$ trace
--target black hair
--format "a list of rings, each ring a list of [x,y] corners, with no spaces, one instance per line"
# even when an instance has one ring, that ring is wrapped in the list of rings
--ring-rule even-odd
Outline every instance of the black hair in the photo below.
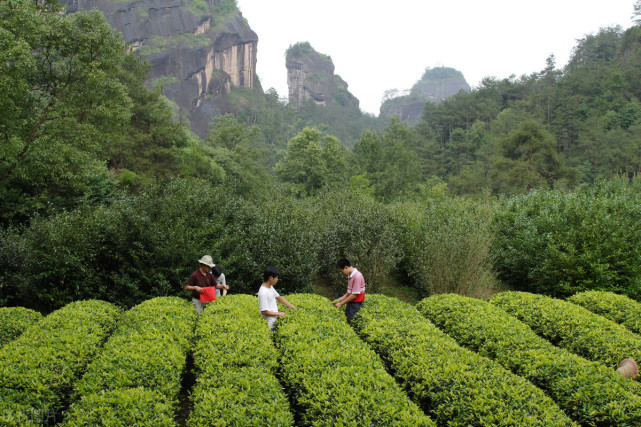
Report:
[[[214,265],[211,269],[211,273],[212,273],[214,277],[220,277],[222,273],[222,270],[220,266],[216,265]]]
[[[276,267],[270,266],[265,269],[263,276],[263,279],[265,282],[269,280],[270,277],[277,277],[281,276],[279,271]]]
[[[336,263],[336,267],[339,269],[343,269],[346,267],[350,267],[351,265],[350,261],[348,259],[344,258],[340,258]]]

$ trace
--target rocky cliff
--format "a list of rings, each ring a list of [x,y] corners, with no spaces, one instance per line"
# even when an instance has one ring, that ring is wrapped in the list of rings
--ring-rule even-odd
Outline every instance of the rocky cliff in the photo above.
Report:
[[[386,99],[381,106],[380,115],[388,117],[395,115],[399,116],[403,120],[412,123],[416,122],[421,118],[422,112],[427,102],[437,103],[447,98],[455,95],[461,91],[470,92],[471,90],[462,73],[452,68],[445,67],[427,68],[420,80],[414,85],[408,93],[400,95],[394,92],[388,94]]]
[[[319,105],[327,106],[331,101],[343,106],[352,106],[358,108],[360,101],[348,91],[348,84],[339,76],[334,74],[335,67],[329,56],[316,52],[308,42],[302,42],[289,47],[286,53],[286,62],[289,99],[289,104],[295,108],[310,100]]]
[[[226,101],[232,86],[254,88],[258,86],[256,75],[256,59],[258,36],[251,29],[238,10],[234,0],[141,0],[137,1],[109,0],[61,0],[68,5],[67,12],[72,13],[81,10],[100,9],[112,27],[123,34],[125,42],[141,57],[151,64],[149,85],[164,84],[164,94],[177,105],[179,115],[190,122],[193,130],[202,137],[206,135],[209,123],[213,117],[234,110],[233,106]]]

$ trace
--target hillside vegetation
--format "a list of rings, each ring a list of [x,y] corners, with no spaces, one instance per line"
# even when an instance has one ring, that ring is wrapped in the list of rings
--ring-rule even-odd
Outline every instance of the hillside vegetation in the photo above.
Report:
[[[641,116],[641,27],[607,28],[579,40],[569,63],[559,70],[551,57],[545,71],[498,81],[487,78],[479,88],[425,107],[421,122],[414,126],[394,118],[387,122],[339,105],[289,107],[273,92],[235,90],[229,100],[239,106],[238,116],[216,117],[205,140],[195,137],[181,122],[173,121],[171,108],[159,90],[145,87],[148,66],[135,57],[97,11],[60,15],[58,2],[0,2],[0,30],[5,34],[0,73],[0,304],[51,311],[79,299],[100,298],[127,309],[153,296],[180,296],[185,280],[205,252],[221,265],[237,292],[253,292],[265,265],[281,267],[284,291],[301,292],[321,287],[331,293],[341,293],[344,285],[332,265],[338,257],[346,256],[365,273],[371,291],[408,288],[417,297],[449,292],[485,298],[505,287],[563,297],[585,290],[607,290],[639,298],[639,168]]]

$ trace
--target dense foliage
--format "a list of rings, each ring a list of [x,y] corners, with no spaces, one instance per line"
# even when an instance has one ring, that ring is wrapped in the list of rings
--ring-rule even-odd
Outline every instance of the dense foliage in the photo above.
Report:
[[[193,331],[196,320],[196,313],[190,303],[178,298],[162,297],[147,300],[125,313],[119,323],[118,327],[106,342],[99,355],[88,365],[82,378],[74,385],[76,401],[66,413],[64,426],[90,426],[98,423],[120,425],[128,424],[135,420],[142,425],[174,425],[172,418],[178,405],[178,396],[181,386],[181,378],[186,362],[186,356],[193,344]],[[133,409],[136,399],[149,404]]]
[[[490,302],[504,310],[526,324],[539,335],[554,344],[567,349],[589,360],[597,361],[611,368],[616,368],[621,361],[626,358],[631,358],[638,362],[641,361],[641,336],[630,331],[616,323],[575,304],[551,297],[529,293],[512,291],[500,293],[491,298]]]
[[[288,296],[288,300],[297,307],[296,311],[278,319],[275,325],[274,340],[280,356],[281,380],[292,399],[298,425],[309,426],[317,425],[319,420],[330,420],[335,425],[435,426],[434,422],[421,411],[405,394],[400,387],[386,371],[377,354],[362,341],[344,320],[343,314],[332,306],[329,300],[317,295],[299,295]]]
[[[560,296],[567,296],[584,290],[608,290],[638,298],[641,284],[641,204],[640,179],[635,179],[629,185],[624,178],[607,182],[601,181],[591,186],[584,186],[571,192],[538,190],[523,196],[502,199],[495,218],[496,228],[496,241],[492,249],[499,278],[514,289]]]
[[[414,307],[393,298],[378,295],[368,297],[368,302],[357,314],[354,321],[356,331],[381,356],[395,377],[417,404],[440,425],[462,426],[477,425],[497,425],[568,426],[574,424],[542,391],[520,377],[511,373],[494,362],[462,347],[422,316]]]
[[[22,307],[2,307],[0,310],[0,348],[18,337],[30,327],[34,325],[40,320],[42,319],[42,314],[34,310]]]
[[[627,296],[605,291],[586,291],[575,294],[567,300],[591,311],[617,323],[621,324],[634,333],[641,334],[641,304]]]
[[[19,413],[31,413],[35,410],[45,414],[52,414],[54,418],[68,403],[68,392],[75,381],[89,363],[102,343],[114,328],[122,312],[116,307],[104,301],[88,300],[74,302],[46,316],[35,328],[31,328],[14,341],[0,349],[0,414],[10,416]]]
[[[250,425],[291,426],[295,422],[286,395],[276,377],[278,353],[272,340],[272,334],[267,324],[258,313],[257,301],[255,297],[247,295],[228,295],[208,305],[199,320],[196,331],[197,343],[194,352],[194,361],[197,379],[191,398],[193,405],[187,425],[194,426],[218,425],[223,426]]]
[[[525,378],[546,392],[565,412],[582,425],[637,425],[641,419],[639,384],[626,378],[598,363],[592,362],[554,345],[537,335],[527,326],[497,307],[485,301],[453,294],[431,296],[421,301],[417,307],[427,318],[462,345],[479,354],[494,359],[504,367]]]

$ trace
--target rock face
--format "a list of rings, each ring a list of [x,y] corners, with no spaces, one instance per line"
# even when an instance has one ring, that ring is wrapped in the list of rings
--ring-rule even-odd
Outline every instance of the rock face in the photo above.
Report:
[[[288,49],[286,55],[286,61],[289,103],[294,108],[299,107],[309,100],[319,105],[327,106],[331,102],[335,102],[343,106],[350,106],[358,108],[360,102],[348,90],[348,84],[339,76],[334,74],[335,67],[330,57],[315,51],[308,42],[294,44]]]
[[[422,77],[412,88],[409,93],[399,96],[393,93],[385,101],[382,105],[380,111],[380,115],[390,117],[396,114],[402,120],[412,123],[416,122],[421,118],[422,112],[427,102],[437,103],[462,91],[469,93],[471,90],[462,73],[452,68],[444,67],[439,67],[435,68],[428,68]]]
[[[141,0],[137,1],[91,0],[61,0],[68,5],[67,14],[81,10],[100,9],[112,27],[123,34],[125,42],[140,56],[151,64],[149,85],[164,84],[164,95],[176,104],[180,116],[189,120],[194,131],[203,138],[206,134],[212,117],[234,111],[234,107],[226,100],[232,86],[259,89],[256,77],[257,35],[253,32],[237,9],[234,0]]]

